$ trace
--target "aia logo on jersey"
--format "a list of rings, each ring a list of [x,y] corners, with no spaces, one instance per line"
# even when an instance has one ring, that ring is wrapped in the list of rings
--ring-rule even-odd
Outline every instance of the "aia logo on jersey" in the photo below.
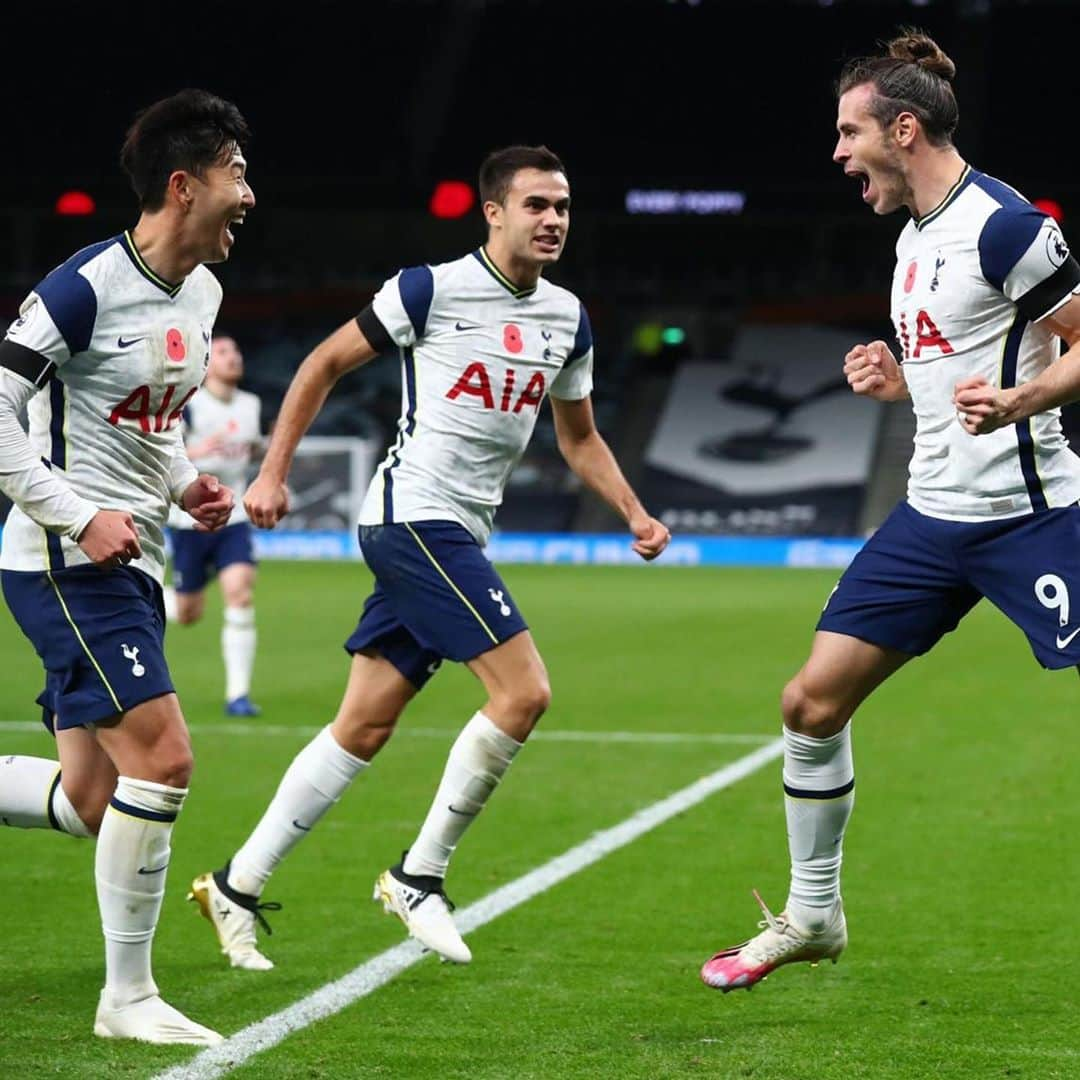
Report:
[[[524,407],[531,407],[538,413],[546,388],[545,376],[540,372],[534,372],[520,393],[516,393],[516,370],[507,367],[499,399],[498,411],[520,413]],[[463,395],[478,398],[485,409],[496,409],[492,380],[485,365],[480,362],[472,362],[468,366],[445,396],[452,401]]]
[[[168,386],[160,402],[155,407],[151,401],[151,387],[141,384],[120,403],[112,408],[108,420],[113,426],[138,426],[143,433],[159,433],[173,428],[181,417],[184,408],[197,391],[198,387],[193,387],[174,405],[175,386]]]
[[[919,359],[924,348],[937,348],[943,354],[951,354],[956,350],[938,328],[929,314],[921,309],[917,312],[914,334],[909,330],[906,313],[900,312],[898,330],[904,360]]]
[[[186,358],[187,352],[183,335],[179,329],[175,328],[170,328],[166,334],[166,354],[169,360],[174,363],[183,363]]]

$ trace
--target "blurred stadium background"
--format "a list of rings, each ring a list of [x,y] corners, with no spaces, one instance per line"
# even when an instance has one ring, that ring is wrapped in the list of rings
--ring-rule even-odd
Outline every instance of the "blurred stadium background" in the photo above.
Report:
[[[269,423],[305,351],[357,311],[399,266],[458,257],[483,239],[473,180],[484,152],[509,142],[547,143],[566,160],[575,204],[567,253],[552,276],[582,296],[595,326],[598,422],[652,511],[668,520],[678,540],[654,568],[513,566],[520,562],[621,562],[630,552],[611,515],[569,483],[546,413],[508,491],[491,551],[529,620],[552,675],[555,703],[496,800],[462,845],[449,885],[461,908],[777,737],[779,691],[801,661],[838,569],[904,490],[912,427],[910,409],[855,400],[841,384],[841,357],[853,341],[892,337],[886,301],[901,215],[877,220],[831,161],[838,67],[908,22],[927,28],[959,64],[960,151],[973,164],[1052,204],[1075,248],[1080,188],[1072,158],[1075,81],[1068,53],[1077,0],[377,0],[355,5],[310,0],[293,10],[205,1],[195,9],[57,2],[9,13],[0,83],[6,167],[0,171],[0,318],[11,319],[28,288],[77,248],[133,224],[135,205],[115,160],[136,108],[188,84],[235,99],[256,131],[249,169],[258,200],[226,265],[220,328],[236,335]],[[847,837],[844,886],[853,942],[835,971],[786,970],[752,995],[714,995],[696,981],[702,959],[753,930],[752,886],[779,907],[788,878],[778,765],[763,769],[469,937],[477,958],[467,970],[424,960],[369,996],[238,1067],[239,1076],[580,1080],[703,1076],[760,1080],[1071,1078],[1080,1075],[1080,1020],[1067,985],[1080,960],[1074,933],[1080,779],[1074,766],[1076,677],[1038,673],[1017,630],[984,604],[952,636],[877,692],[857,718],[858,807]],[[396,947],[401,930],[367,902],[373,877],[414,835],[456,732],[478,702],[475,680],[453,664],[418,698],[392,747],[277,874],[267,895],[284,903],[266,947],[279,966],[265,977],[229,969],[183,895],[192,876],[220,863],[246,835],[294,754],[336,710],[347,664],[340,647],[371,584],[366,569],[348,562],[354,492],[387,442],[400,403],[397,361],[386,356],[340,383],[297,464],[292,534],[264,534],[265,552],[321,561],[263,563],[258,591],[260,639],[254,689],[265,715],[246,726],[222,720],[218,589],[198,627],[168,631],[169,658],[196,747],[196,782],[178,826],[154,966],[175,1004],[231,1036]],[[0,969],[0,1063],[10,1075],[211,1077],[185,1049],[119,1045],[88,1037],[102,967],[90,845],[6,828],[0,836],[0,891],[7,901]],[[31,649],[0,605],[0,753],[50,754],[32,703],[42,679]]]

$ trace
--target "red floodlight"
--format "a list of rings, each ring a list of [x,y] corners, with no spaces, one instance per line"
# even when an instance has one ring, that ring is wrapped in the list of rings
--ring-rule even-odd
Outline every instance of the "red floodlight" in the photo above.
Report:
[[[1053,199],[1047,198],[1034,199],[1033,205],[1038,209],[1049,215],[1059,224],[1063,221],[1064,216],[1063,209],[1060,203]]]
[[[472,187],[468,183],[457,180],[442,180],[436,184],[429,203],[430,213],[437,218],[446,219],[454,219],[462,217],[472,209],[475,199]]]
[[[93,198],[85,192],[77,190],[70,190],[61,194],[56,201],[54,209],[58,215],[67,216],[85,216],[92,215],[96,210],[96,204]]]

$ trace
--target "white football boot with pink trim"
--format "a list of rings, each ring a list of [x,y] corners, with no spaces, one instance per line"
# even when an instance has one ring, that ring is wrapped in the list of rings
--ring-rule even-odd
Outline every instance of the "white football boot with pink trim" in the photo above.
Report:
[[[808,962],[813,966],[825,959],[831,959],[834,964],[846,946],[848,938],[842,903],[837,903],[830,923],[821,932],[809,933],[790,922],[786,912],[774,917],[755,889],[753,894],[766,917],[758,924],[763,931],[748,941],[717,953],[704,964],[701,970],[701,978],[708,986],[726,992],[733,989],[750,988],[780,966],[791,963]]]

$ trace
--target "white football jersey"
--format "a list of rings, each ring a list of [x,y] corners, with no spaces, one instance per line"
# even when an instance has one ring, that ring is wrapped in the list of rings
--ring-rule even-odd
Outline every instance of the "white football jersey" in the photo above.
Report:
[[[230,399],[224,400],[205,388],[184,410],[183,421],[184,439],[189,451],[208,438],[220,435],[223,445],[219,453],[191,458],[199,472],[214,475],[234,492],[236,503],[229,521],[230,525],[248,520],[242,504],[242,496],[247,486],[249,469],[254,447],[261,442],[260,420],[262,403],[256,394],[235,389]],[[189,514],[176,507],[169,520],[170,526],[177,528],[194,528],[195,523]]]
[[[918,421],[908,489],[909,503],[922,514],[962,522],[1014,516],[1075,503],[1080,499],[1080,459],[1069,449],[1056,409],[976,438],[962,430],[952,398],[955,383],[966,376],[980,376],[1004,389],[1030,381],[1058,357],[1059,339],[1037,322],[1065,303],[1080,288],[1080,268],[1070,256],[1058,225],[1007,185],[968,167],[937,209],[907,224],[897,241],[897,263],[891,293],[891,315],[900,346],[903,371]]]
[[[448,519],[464,526],[481,545],[486,544],[509,475],[525,450],[546,394],[565,400],[584,400],[592,391],[592,336],[585,309],[572,293],[541,278],[533,289],[519,289],[504,276],[481,249],[451,263],[405,269],[385,284],[358,320],[362,331],[376,349],[399,346],[402,360],[402,409],[396,440],[377,469],[362,505],[360,523],[371,524]]]
[[[9,327],[6,339],[25,349],[27,371],[5,369],[5,374],[42,387],[28,405],[29,435],[35,454],[78,495],[101,509],[126,509],[135,520],[144,557],[131,563],[161,582],[165,559],[163,529],[174,493],[194,476],[180,440],[181,414],[203,381],[209,357],[209,342],[223,293],[211,271],[200,265],[178,286],[163,281],[144,263],[128,232],[78,252],[41,281],[22,303],[18,319]],[[90,562],[72,539],[44,530],[16,506],[5,523],[0,568],[21,571],[57,570]],[[29,370],[35,354],[49,364],[39,372]]]

